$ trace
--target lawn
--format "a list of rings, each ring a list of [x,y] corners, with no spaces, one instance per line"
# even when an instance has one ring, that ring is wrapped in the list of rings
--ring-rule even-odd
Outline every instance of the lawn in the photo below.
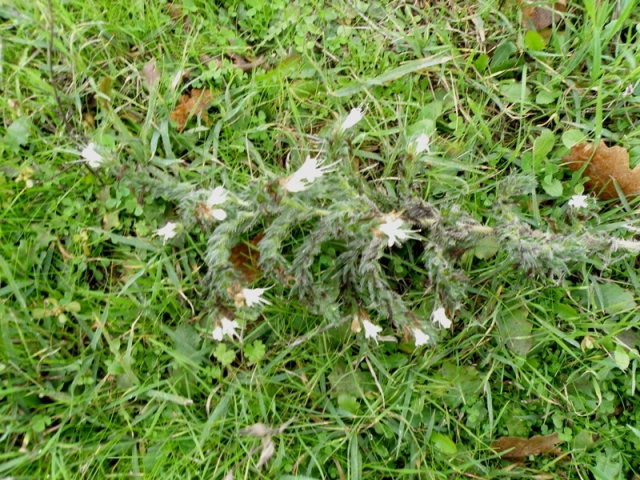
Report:
[[[595,0],[529,3],[505,1],[263,0],[33,0],[0,2],[0,75],[3,91],[0,106],[0,478],[7,479],[406,479],[640,479],[640,409],[638,405],[640,220],[639,215],[640,165],[640,4],[635,0]]]

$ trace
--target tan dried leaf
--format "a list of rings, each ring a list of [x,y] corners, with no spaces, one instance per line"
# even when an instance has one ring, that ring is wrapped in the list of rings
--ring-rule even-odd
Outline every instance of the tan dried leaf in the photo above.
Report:
[[[235,67],[241,70],[245,71],[249,71],[254,69],[258,67],[263,64],[266,60],[264,56],[261,56],[256,59],[252,61],[248,61],[242,56],[236,53],[232,52],[227,55],[232,61]]]
[[[553,6],[534,6],[532,1],[525,3],[522,8],[522,19],[523,27],[527,29],[539,31],[546,29],[559,21],[561,17],[557,12],[564,12],[566,9],[566,0],[561,0],[554,3]]]
[[[502,458],[510,460],[520,461],[531,455],[549,454],[560,455],[565,454],[555,446],[563,441],[559,439],[557,432],[546,436],[534,436],[529,438],[513,437],[502,437],[493,442],[491,447],[498,452],[507,452],[502,455]]]
[[[585,183],[588,189],[597,193],[600,198],[605,199],[619,198],[614,183],[616,181],[625,196],[631,196],[640,194],[640,165],[631,170],[629,166],[629,154],[625,148],[617,146],[608,148],[602,140],[596,149],[592,143],[581,143],[572,147],[570,154],[563,158],[570,170],[577,171],[587,164],[583,174],[590,179]]]
[[[174,111],[170,115],[170,119],[178,123],[177,128],[178,131],[182,131],[184,128],[188,119],[192,116],[200,114],[203,121],[208,122],[208,115],[205,108],[210,104],[213,98],[213,92],[210,90],[192,89],[190,94],[186,94],[180,97],[178,101],[178,105]]]
[[[271,435],[271,429],[266,425],[262,423],[257,423],[250,426],[244,428],[239,431],[239,435],[245,435],[259,437],[263,437]]]
[[[142,75],[144,79],[147,86],[151,88],[158,82],[160,78],[160,74],[157,69],[155,59],[152,59],[143,66],[142,71]]]
[[[256,465],[256,469],[261,469],[275,453],[275,445],[272,440],[270,436],[268,436],[263,438],[262,443],[262,448],[261,452],[260,457]]]

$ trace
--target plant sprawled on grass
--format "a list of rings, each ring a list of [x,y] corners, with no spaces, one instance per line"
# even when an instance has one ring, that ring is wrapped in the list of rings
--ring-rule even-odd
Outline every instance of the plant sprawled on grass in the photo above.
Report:
[[[316,156],[300,155],[300,166],[291,174],[269,170],[242,189],[218,187],[212,190],[200,189],[190,184],[177,182],[164,173],[154,169],[152,176],[136,173],[137,181],[153,194],[176,203],[181,230],[205,229],[208,237],[204,261],[207,273],[204,279],[212,317],[242,324],[256,318],[255,308],[296,299],[312,314],[321,316],[330,324],[336,324],[365,310],[369,315],[360,315],[362,325],[365,339],[379,340],[383,320],[391,327],[413,334],[416,347],[432,343],[449,330],[464,310],[472,284],[459,260],[460,252],[473,252],[482,240],[488,238],[496,245],[497,269],[507,274],[517,266],[526,278],[560,277],[568,273],[572,264],[585,261],[595,255],[607,256],[617,249],[638,250],[638,243],[617,239],[602,232],[591,232],[580,226],[553,231],[533,228],[518,212],[518,202],[536,190],[535,179],[519,174],[505,177],[498,185],[495,201],[483,222],[460,208],[453,196],[436,204],[423,199],[419,188],[404,188],[412,181],[400,171],[396,195],[386,195],[351,171],[346,130],[362,119],[362,110],[354,109],[330,138],[319,139]],[[405,298],[389,266],[392,258],[404,259],[409,255],[420,265],[423,278],[408,278],[426,288],[426,300],[416,301]],[[258,237],[259,267],[262,285],[270,285],[270,300],[263,298],[268,288],[254,288],[231,260],[233,248]],[[214,319],[214,339],[237,336],[233,327]],[[165,242],[176,234],[176,224],[170,223],[156,232]],[[430,139],[425,135],[417,139],[415,152],[429,151]],[[586,199],[575,195],[570,204],[574,209],[583,207]],[[432,311],[431,318],[420,312]]]

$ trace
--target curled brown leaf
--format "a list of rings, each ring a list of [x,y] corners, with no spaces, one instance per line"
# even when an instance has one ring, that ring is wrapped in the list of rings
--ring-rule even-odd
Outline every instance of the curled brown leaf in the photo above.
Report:
[[[174,111],[170,115],[171,120],[178,122],[177,130],[181,132],[184,128],[188,119],[192,116],[200,114],[202,119],[204,122],[208,121],[208,117],[206,109],[213,99],[213,94],[211,90],[192,89],[190,94],[186,94],[180,97],[178,101],[178,105]]]
[[[539,435],[528,438],[514,437],[502,437],[493,442],[491,447],[498,452],[505,452],[501,457],[509,460],[520,461],[531,455],[549,454],[560,455],[564,453],[555,446],[562,442],[556,432],[550,435],[542,436]]]
[[[261,276],[262,273],[259,266],[260,252],[257,246],[260,241],[265,235],[261,232],[251,239],[248,244],[244,243],[239,244],[232,248],[231,252],[230,261],[234,266],[243,276],[248,283],[251,283]]]
[[[583,175],[590,179],[585,183],[588,190],[596,192],[601,199],[619,198],[614,182],[615,181],[626,197],[640,194],[640,165],[631,170],[629,164],[629,154],[625,148],[617,146],[607,147],[603,141],[596,147],[590,143],[581,143],[573,146],[569,155],[565,156],[564,160],[569,168],[574,171],[580,170],[586,164]]]
[[[537,31],[541,31],[549,27],[558,22],[561,17],[558,12],[564,12],[566,9],[566,0],[561,0],[556,2],[551,6],[535,6],[533,2],[528,2],[523,5],[522,10],[522,18],[523,28],[532,29]]]

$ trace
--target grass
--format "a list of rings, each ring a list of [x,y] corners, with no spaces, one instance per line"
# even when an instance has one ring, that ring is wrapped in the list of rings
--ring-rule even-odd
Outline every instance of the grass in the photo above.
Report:
[[[634,166],[640,159],[638,2],[571,2],[543,46],[522,27],[522,11],[507,2],[360,2],[351,0],[128,2],[53,0],[52,76],[62,104],[56,103],[49,73],[50,15],[46,0],[2,5],[2,157],[0,177],[0,478],[232,478],[327,479],[553,478],[600,479],[639,477],[640,411],[637,407],[637,254],[604,249],[583,259],[539,254],[537,241],[517,251],[526,236],[494,234],[462,241],[446,235],[457,225],[480,224],[501,233],[510,225],[525,225],[544,235],[567,235],[569,246],[581,247],[585,233],[632,240],[637,222],[637,198],[600,201],[592,194],[587,210],[569,209],[567,200],[583,191],[584,178],[562,166],[573,137],[625,146]],[[365,298],[359,305],[393,342],[367,340],[350,328],[356,309],[334,275],[346,244],[327,241],[308,266],[331,302],[308,302],[278,284],[264,294],[273,304],[237,313],[243,338],[215,342],[210,334],[222,304],[207,258],[213,233],[187,211],[192,192],[221,185],[240,195],[261,195],[267,208],[269,186],[326,146],[341,164],[322,184],[333,196],[349,184],[385,212],[406,207],[407,197],[428,201],[450,224],[423,230],[426,254],[411,241],[383,252],[381,267],[391,286],[433,337],[430,346],[414,348],[410,333]],[[566,455],[530,455],[520,464],[503,459],[489,447],[499,437],[556,434]],[[180,133],[170,118],[181,96],[196,87],[214,92],[207,116],[192,117]],[[303,222],[290,229],[269,261],[292,257],[314,226]],[[256,466],[268,437],[241,434],[257,423],[288,428],[270,436],[275,452],[260,470]],[[354,106],[366,109],[363,121],[332,144],[322,143]],[[77,160],[90,141],[109,159],[105,167],[93,170]],[[447,331],[429,324],[432,310],[444,303],[455,325]],[[431,136],[431,153],[418,159],[406,153],[419,133]],[[180,235],[165,244],[152,234],[171,220],[182,224]],[[150,87],[143,70],[153,60],[160,78]],[[255,235],[268,226],[264,218],[249,230]],[[272,284],[258,278],[252,286],[266,288]]]

